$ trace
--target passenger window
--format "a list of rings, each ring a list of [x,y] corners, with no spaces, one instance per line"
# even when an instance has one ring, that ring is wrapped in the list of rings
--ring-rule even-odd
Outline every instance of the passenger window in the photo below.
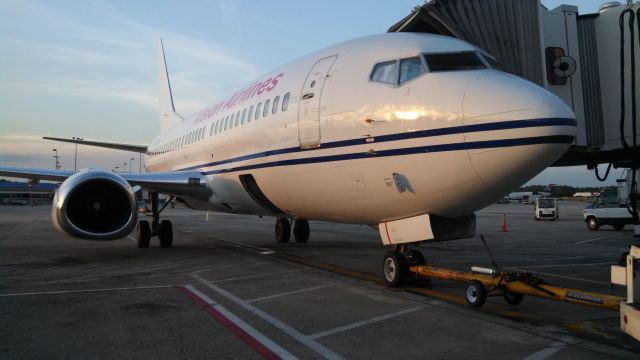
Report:
[[[288,92],[284,95],[282,103],[282,111],[286,111],[288,108],[290,97],[290,93]]]
[[[234,125],[235,114],[231,114],[230,122],[229,127],[229,129],[231,129],[235,126]]]
[[[249,109],[247,120],[247,122],[251,122],[253,115],[254,106],[252,104]]]
[[[236,118],[235,125],[236,127],[239,126],[241,113],[239,110],[236,114]]]
[[[370,77],[371,81],[394,85],[396,84],[397,74],[397,61],[391,61],[383,62],[376,64],[372,72]]]
[[[224,121],[224,131],[226,131],[228,127],[229,123],[229,116],[227,116]]]
[[[423,65],[422,61],[420,57],[414,57],[412,58],[402,59],[400,62],[400,78],[399,83],[402,84],[425,73],[425,69]]]
[[[247,109],[245,108],[242,113],[241,124],[243,125],[245,122],[246,117]]]
[[[476,52],[459,52],[457,53],[425,54],[425,59],[431,72],[448,71],[470,70],[475,69],[485,69],[486,67],[479,57]]]
[[[272,108],[272,114],[276,114],[276,111],[277,113],[280,97],[281,96],[276,96],[274,99],[273,105]]]
[[[260,116],[260,112],[262,104],[263,103],[259,103],[256,107],[255,114],[255,120],[257,120]]]
[[[264,106],[263,111],[262,117],[266,117],[268,115],[269,111],[270,98],[269,100],[268,98],[265,102]]]

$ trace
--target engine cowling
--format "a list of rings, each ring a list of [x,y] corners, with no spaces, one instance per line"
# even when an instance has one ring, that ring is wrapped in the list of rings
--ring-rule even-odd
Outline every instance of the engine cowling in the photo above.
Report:
[[[94,240],[115,240],[126,236],[135,228],[137,221],[137,200],[134,192],[129,183],[121,177],[113,173],[101,170],[89,169],[79,172],[66,179],[57,190],[54,196],[52,211],[52,221],[58,231],[78,238]]]

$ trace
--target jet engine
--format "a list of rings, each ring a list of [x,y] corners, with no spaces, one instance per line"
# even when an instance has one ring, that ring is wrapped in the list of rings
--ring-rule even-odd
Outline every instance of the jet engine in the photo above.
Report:
[[[94,240],[112,240],[124,237],[133,230],[137,222],[137,201],[134,191],[128,182],[116,174],[106,171],[89,169],[78,172],[65,180],[55,193],[52,209],[52,221],[58,231],[79,238]]]

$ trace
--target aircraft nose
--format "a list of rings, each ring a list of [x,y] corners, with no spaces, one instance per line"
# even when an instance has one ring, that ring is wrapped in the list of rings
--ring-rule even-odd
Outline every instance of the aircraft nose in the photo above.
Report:
[[[488,71],[478,75],[468,86],[465,92],[463,104],[463,122],[465,129],[465,143],[471,166],[486,188],[489,203],[502,196],[504,192],[520,186],[557,160],[568,148],[576,137],[576,120],[572,110],[559,98],[545,89],[530,82],[512,75],[495,71]]]
[[[503,121],[523,119],[563,118],[575,120],[575,116],[570,108],[564,101],[545,89],[531,82],[509,74],[495,71],[487,71],[480,74],[470,82],[465,92],[463,104],[463,117],[466,123],[482,122],[483,118],[489,121]]]

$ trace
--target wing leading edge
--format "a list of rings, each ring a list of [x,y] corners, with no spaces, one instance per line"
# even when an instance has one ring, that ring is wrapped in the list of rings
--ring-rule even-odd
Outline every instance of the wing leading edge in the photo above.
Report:
[[[135,173],[116,173],[133,186],[139,186],[147,190],[155,191],[172,194],[180,196],[187,196],[199,198],[208,198],[211,194],[206,185],[206,177],[197,171],[178,171],[174,172]],[[55,170],[32,168],[10,167],[4,167],[0,166],[0,175],[11,177],[28,179],[36,182],[40,180],[57,181],[63,181],[78,172],[63,170]],[[81,171],[93,171],[91,169]]]
[[[84,140],[78,139],[73,139],[50,137],[43,137],[43,139],[77,144],[99,147],[128,151],[142,153],[146,153],[147,149],[147,146],[139,145],[116,143],[104,142]]]

